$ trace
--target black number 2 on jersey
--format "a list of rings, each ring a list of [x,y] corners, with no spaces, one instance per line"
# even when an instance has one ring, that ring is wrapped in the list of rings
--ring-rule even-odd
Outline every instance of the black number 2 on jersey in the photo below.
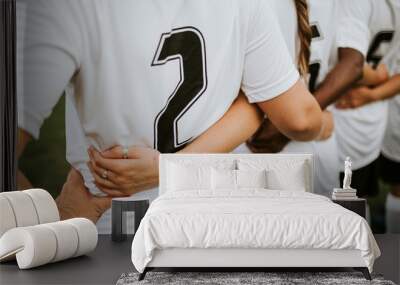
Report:
[[[205,42],[203,37],[200,31],[193,27],[184,27],[171,30],[171,32],[162,34],[155,56],[152,63],[152,66],[164,65],[173,60],[178,60],[180,68],[180,80],[172,94],[169,97],[166,104],[156,117],[154,124],[154,148],[163,153],[173,153],[178,151],[184,147],[191,139],[180,142],[178,134],[178,122],[182,117],[204,93],[207,88],[207,72]]]

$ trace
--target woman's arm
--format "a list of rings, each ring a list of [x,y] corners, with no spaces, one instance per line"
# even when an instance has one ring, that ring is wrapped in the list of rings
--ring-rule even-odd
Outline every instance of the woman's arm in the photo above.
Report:
[[[375,70],[372,66],[368,65],[370,64],[365,64],[364,66],[363,73],[363,77],[358,83],[358,85],[365,86],[376,86],[381,84],[389,80],[390,76],[389,77],[389,73],[385,64],[379,64]]]
[[[91,160],[88,165],[95,179],[95,182],[98,188],[111,196],[125,196],[154,187],[158,186],[158,162],[159,152],[151,148],[133,146],[128,149],[128,159],[122,159],[123,155],[123,148],[119,145],[101,153],[93,148],[89,149],[89,156]],[[225,153],[231,151],[244,142],[256,132],[262,121],[263,116],[257,106],[249,103],[243,93],[240,93],[238,97],[222,118],[201,135],[179,152],[182,153]],[[102,174],[107,170],[107,179],[102,178]]]
[[[372,89],[372,97],[374,101],[376,101],[388,99],[400,93],[400,74],[397,74],[390,78],[390,80]]]
[[[314,139],[323,140],[329,138],[333,129],[333,120],[330,112],[326,112],[322,113],[316,101],[308,91],[305,85],[300,81],[285,93],[271,100],[259,103],[259,107],[266,113],[274,126],[281,132],[291,139],[300,140],[310,140]],[[224,117],[188,146],[180,152],[186,153],[201,152],[227,152],[231,151],[241,143],[245,141],[256,132],[262,121],[262,117],[255,107],[249,104],[242,93]]]
[[[90,161],[89,166],[95,178],[95,182],[99,189],[110,195],[126,196],[158,185],[158,151],[150,148],[132,147],[128,149],[128,159],[123,159],[123,148],[118,146],[102,153],[93,149],[89,150]],[[268,115],[273,123],[290,138],[299,140],[318,139],[325,132],[322,126],[323,116],[318,104],[308,91],[303,83],[299,81],[285,93],[273,99],[258,104]],[[182,152],[226,152],[232,150],[250,137],[257,129],[261,123],[262,117],[256,107],[249,104],[242,94],[231,107],[225,116],[186,148]],[[107,171],[107,179],[101,178],[105,170]]]
[[[254,105],[250,104],[242,92],[241,91],[238,97],[225,115],[205,132],[197,138],[182,150],[179,152],[184,153],[227,153],[233,151],[235,148],[248,139],[255,133],[261,124],[263,119],[263,115],[259,109]]]
[[[313,96],[308,90],[303,82],[299,80],[296,84],[283,94],[265,102],[258,103],[258,105],[264,112],[272,123],[279,131],[290,139],[301,141],[317,140],[321,138],[321,133],[325,127],[323,124],[323,118],[321,109],[318,103]]]
[[[362,78],[364,61],[364,56],[357,50],[350,48],[338,48],[338,62],[330,71],[323,81],[318,87],[314,94],[322,109],[326,109],[330,105],[340,99],[342,95],[346,92]]]
[[[365,105],[371,103],[382,100],[388,99],[400,93],[400,74],[395,75],[387,81],[375,87],[366,87],[364,86],[353,89],[344,96],[335,106],[340,109],[357,108]]]
[[[291,141],[284,135],[268,120],[264,120],[262,125],[257,132],[252,138],[247,141],[247,145],[253,153],[276,153],[281,152],[286,145]],[[324,126],[319,136],[318,140],[327,140],[332,134],[334,129],[334,125],[333,116],[331,112],[324,110],[322,119]]]
[[[59,210],[61,220],[71,219],[77,217],[83,217],[89,219],[95,223],[96,223],[104,212],[111,207],[111,197],[97,197],[91,194],[86,187],[80,173],[72,167],[64,184],[60,193],[56,199],[56,203]]]

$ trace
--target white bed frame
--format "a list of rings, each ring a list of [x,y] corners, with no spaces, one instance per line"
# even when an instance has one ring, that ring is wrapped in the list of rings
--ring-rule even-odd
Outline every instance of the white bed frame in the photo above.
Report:
[[[317,249],[240,249],[236,248],[228,249],[194,249],[173,248],[169,249],[156,250],[152,260],[148,265],[143,273],[139,276],[139,280],[142,280],[147,272],[155,268],[211,268],[235,268],[239,271],[245,271],[250,268],[339,268],[350,267],[363,272],[366,279],[371,280],[369,272],[359,250],[339,250]],[[166,191],[165,187],[167,162],[176,160],[195,159],[209,161],[245,158],[269,160],[303,160],[307,165],[305,174],[307,178],[308,184],[305,191],[313,192],[313,159],[312,154],[207,154],[162,154],[160,157],[159,174],[160,172],[160,195]]]

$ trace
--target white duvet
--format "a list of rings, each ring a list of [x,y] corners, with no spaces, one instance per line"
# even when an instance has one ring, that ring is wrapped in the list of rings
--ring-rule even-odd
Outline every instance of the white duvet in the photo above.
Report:
[[[153,202],[139,227],[132,244],[132,261],[136,269],[141,273],[152,259],[154,250],[169,248],[237,248],[310,249],[359,249],[367,267],[372,272],[374,260],[380,256],[380,251],[366,221],[358,215],[334,203],[325,197],[305,192],[285,191],[276,191],[261,189],[240,190],[213,193],[194,191],[170,192],[159,197]]]

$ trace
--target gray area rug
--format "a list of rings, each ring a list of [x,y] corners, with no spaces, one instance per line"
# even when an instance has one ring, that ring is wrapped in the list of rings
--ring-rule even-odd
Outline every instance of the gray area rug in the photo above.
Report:
[[[131,285],[138,284],[142,285],[151,284],[164,285],[162,284],[181,285],[191,284],[236,285],[248,284],[285,285],[309,284],[340,285],[354,284],[383,285],[396,285],[393,282],[385,280],[379,275],[372,275],[373,281],[366,280],[361,273],[355,272],[323,272],[319,273],[305,272],[278,272],[280,273],[268,272],[264,273],[260,272],[235,273],[229,272],[218,272],[214,273],[200,272],[148,272],[144,280],[138,281],[138,273],[133,273],[123,274],[117,282],[117,285]]]

